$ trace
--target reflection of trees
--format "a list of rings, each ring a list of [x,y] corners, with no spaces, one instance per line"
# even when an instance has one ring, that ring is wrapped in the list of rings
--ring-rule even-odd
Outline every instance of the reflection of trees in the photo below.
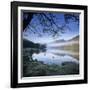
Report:
[[[35,52],[37,54],[41,52],[45,52],[46,50],[46,45],[44,44],[34,43],[31,41],[29,41],[25,39],[23,39],[23,46],[24,50],[23,51],[25,55],[25,53],[29,54],[28,57],[29,55],[31,59],[32,57],[32,56]]]
[[[27,29],[27,28],[31,28],[30,29],[35,35],[36,33],[40,36],[44,35],[41,33],[50,33],[53,37],[59,35],[60,33],[64,33],[65,31],[66,30],[71,28],[67,25],[67,24],[71,22],[76,22],[78,26],[79,22],[79,18],[78,14],[74,13],[65,13],[64,15],[65,23],[64,23],[61,25],[59,25],[57,21],[57,16],[56,18],[55,14],[46,12],[40,13],[34,13],[28,12],[24,12],[23,15],[23,29],[24,33]],[[36,17],[38,22],[38,23],[34,25],[35,24],[30,22],[35,18],[33,17]],[[42,32],[38,32],[37,30],[37,26],[39,25],[40,26],[41,24],[42,28]]]

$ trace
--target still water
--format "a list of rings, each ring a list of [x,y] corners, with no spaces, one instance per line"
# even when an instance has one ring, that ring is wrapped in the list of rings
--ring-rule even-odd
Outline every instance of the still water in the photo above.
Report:
[[[73,62],[78,64],[79,63],[77,59],[71,56],[70,56],[69,52],[62,50],[48,50],[45,52],[41,52],[37,54],[34,54],[32,55],[33,59],[37,59],[38,61],[42,61],[46,64],[58,64],[56,65],[60,64],[59,65],[63,63],[64,62]]]

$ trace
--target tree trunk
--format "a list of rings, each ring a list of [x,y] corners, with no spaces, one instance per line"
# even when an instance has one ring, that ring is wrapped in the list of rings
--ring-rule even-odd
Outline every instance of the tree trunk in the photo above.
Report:
[[[33,17],[33,13],[28,12],[24,12],[23,15],[23,32],[28,25],[32,19]]]

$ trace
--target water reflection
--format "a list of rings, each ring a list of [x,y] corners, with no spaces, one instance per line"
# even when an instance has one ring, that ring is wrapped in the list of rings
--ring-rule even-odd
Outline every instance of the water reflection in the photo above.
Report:
[[[59,64],[59,65],[63,63],[64,62],[74,62],[78,64],[79,63],[77,59],[69,55],[64,51],[60,51],[60,49],[58,52],[54,50],[55,51],[51,50],[49,51],[48,49],[47,52],[42,52],[38,54],[34,53],[32,56],[33,59],[37,59],[38,61],[42,61],[46,64]],[[53,51],[53,52],[52,53],[52,51]],[[55,54],[56,53],[58,54]]]

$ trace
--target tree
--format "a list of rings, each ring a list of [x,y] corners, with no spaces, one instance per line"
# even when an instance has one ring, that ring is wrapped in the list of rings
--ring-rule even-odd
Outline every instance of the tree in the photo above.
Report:
[[[69,23],[71,21],[76,22],[79,26],[79,14],[77,13],[71,13],[73,14],[68,13],[66,14],[64,14],[65,19],[66,23]]]
[[[65,13],[64,15],[65,23],[64,23],[61,25],[59,25],[57,21],[57,17],[52,13],[48,12],[36,13],[32,12],[34,13],[30,12],[23,12],[23,32],[26,32],[28,27],[29,29],[30,27],[31,33],[32,31],[35,35],[36,31],[38,35],[41,36],[42,36],[42,33],[48,33],[52,35],[54,37],[60,35],[61,33],[65,33],[66,30],[70,30],[70,28],[67,24],[70,22],[76,22],[78,26],[79,24],[79,14],[75,13]],[[40,25],[42,26],[42,32],[40,31],[39,33],[37,30],[37,26]],[[30,22],[36,17],[38,22],[37,24],[33,23]]]

